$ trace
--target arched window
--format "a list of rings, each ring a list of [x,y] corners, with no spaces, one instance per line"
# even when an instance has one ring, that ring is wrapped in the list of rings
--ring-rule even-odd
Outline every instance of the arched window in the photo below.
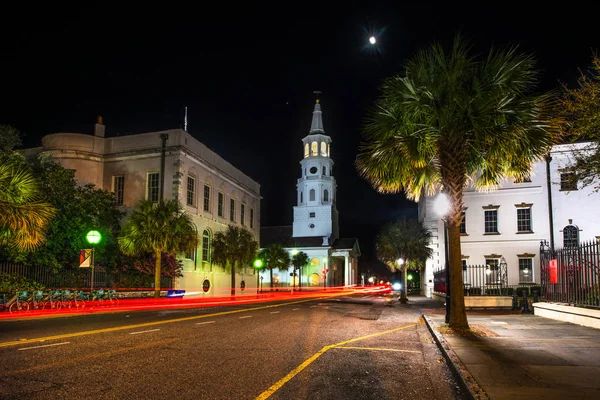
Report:
[[[312,258],[310,264],[313,266],[318,266],[319,264],[319,259],[317,258]]]
[[[311,147],[311,156],[317,156],[318,154],[318,143],[315,141],[313,141]]]
[[[329,200],[329,195],[328,190],[324,190],[324,194],[323,198],[324,202],[328,202]]]
[[[327,155],[327,144],[325,142],[321,142],[321,156],[326,157]]]
[[[328,144],[327,147],[327,156],[330,157],[330,144]]]
[[[313,189],[311,189],[309,193],[309,201],[315,201],[315,190]]]
[[[211,244],[212,246],[211,239],[211,234],[209,230],[205,230],[203,231],[202,242],[202,261],[208,263],[212,262],[211,261]]]
[[[307,143],[305,144],[304,153],[304,158],[309,157],[309,144]]]
[[[325,177],[326,173],[326,168],[324,165],[322,168],[322,175],[324,175]]]
[[[563,243],[564,247],[577,247],[579,243],[578,231],[578,227],[574,225],[568,225],[564,227],[563,232]]]
[[[303,193],[301,190],[300,195],[300,202],[302,205],[303,201]]]

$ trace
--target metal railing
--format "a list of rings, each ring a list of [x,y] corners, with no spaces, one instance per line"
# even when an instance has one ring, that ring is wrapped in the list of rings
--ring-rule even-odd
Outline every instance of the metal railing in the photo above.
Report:
[[[576,247],[567,247],[552,251],[547,241],[541,241],[540,246],[541,276],[542,288],[542,297],[545,301],[565,303],[576,306],[600,308],[600,241],[585,242]]]

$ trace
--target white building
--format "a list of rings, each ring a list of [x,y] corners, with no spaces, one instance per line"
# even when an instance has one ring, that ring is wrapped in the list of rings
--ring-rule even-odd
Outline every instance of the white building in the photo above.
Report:
[[[75,170],[75,178],[79,184],[92,184],[115,193],[117,201],[127,211],[141,199],[159,200],[163,174],[164,176],[164,199],[178,199],[192,218],[199,234],[199,246],[196,252],[185,255],[183,277],[176,280],[175,287],[204,296],[230,294],[231,274],[210,262],[213,233],[226,229],[229,224],[244,227],[251,231],[256,241],[260,242],[260,185],[183,130],[179,129],[115,137],[104,137],[105,127],[100,116],[93,135],[77,133],[60,133],[48,135],[43,138],[41,147],[24,150],[23,154],[28,157],[40,154],[48,155],[65,168]],[[243,269],[236,278],[238,294],[256,293],[256,275],[250,269],[248,276]]]
[[[310,132],[302,141],[301,177],[297,181],[297,204],[293,209],[293,225],[280,227],[262,227],[261,232],[261,249],[275,243],[280,244],[290,252],[303,251],[309,256],[310,264],[301,270],[300,282],[295,282],[291,271],[274,271],[274,286],[289,288],[299,284],[303,287],[346,286],[357,285],[358,260],[360,249],[356,238],[339,238],[339,218],[337,208],[336,182],[333,173],[334,161],[330,158],[331,138],[324,133],[321,108],[318,99],[314,108]],[[264,286],[270,286],[270,273],[264,270],[261,274]]]
[[[589,142],[554,146],[547,160],[533,164],[530,178],[518,183],[505,179],[496,190],[481,192],[470,186],[464,192],[464,218],[461,228],[461,248],[463,265],[487,265],[496,269],[503,257],[507,264],[508,285],[540,283],[539,253],[541,240],[547,240],[558,249],[570,244],[600,239],[600,193],[594,193],[593,188],[571,183],[569,168],[573,163],[574,152],[585,151],[594,145]],[[433,290],[433,271],[443,269],[445,262],[444,226],[440,216],[436,215],[433,205],[436,196],[426,197],[419,202],[419,218],[433,234],[434,257],[427,261],[421,292],[430,297]]]

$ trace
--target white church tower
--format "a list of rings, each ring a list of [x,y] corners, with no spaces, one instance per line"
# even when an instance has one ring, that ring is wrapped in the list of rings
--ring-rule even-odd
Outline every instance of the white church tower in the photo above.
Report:
[[[310,132],[302,141],[304,156],[301,162],[301,177],[297,183],[297,204],[294,208],[293,229],[293,237],[323,237],[323,245],[330,245],[339,237],[338,216],[336,205],[336,184],[332,171],[334,163],[330,156],[330,150],[331,138],[324,133],[321,108],[318,99],[314,108]]]

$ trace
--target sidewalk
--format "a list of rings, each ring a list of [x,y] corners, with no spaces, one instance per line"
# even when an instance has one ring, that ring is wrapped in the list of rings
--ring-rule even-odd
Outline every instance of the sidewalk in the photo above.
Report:
[[[475,399],[600,399],[600,330],[538,317],[531,314],[517,314],[513,311],[467,311],[470,326],[477,332],[477,336],[461,336],[450,334],[444,327],[445,310],[443,304],[423,297],[409,297],[411,303],[420,307],[429,326],[434,332],[439,343]]]

